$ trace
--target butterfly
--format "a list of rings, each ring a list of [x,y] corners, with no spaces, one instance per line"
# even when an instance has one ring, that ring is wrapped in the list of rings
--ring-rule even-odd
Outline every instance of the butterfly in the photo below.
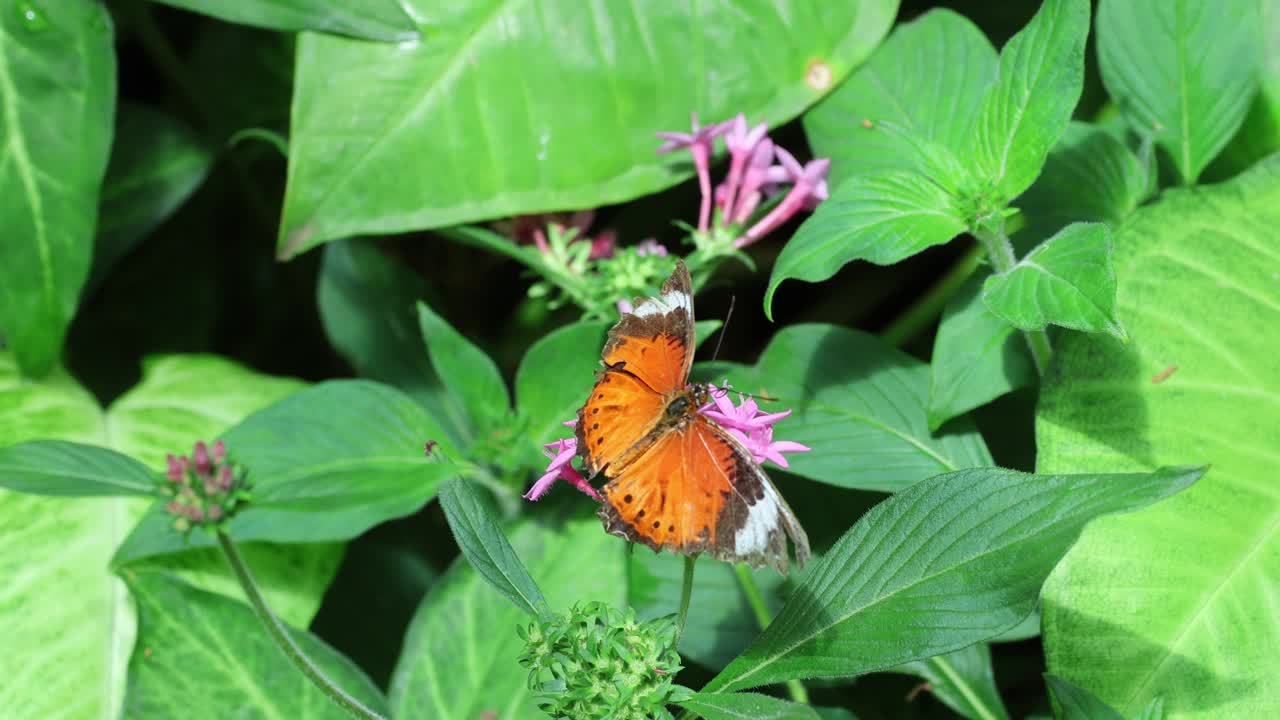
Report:
[[[578,413],[576,429],[577,448],[587,478],[606,477],[599,514],[608,532],[634,542],[687,555],[704,553],[725,561],[744,561],[757,568],[767,563],[784,575],[788,568],[788,538],[795,547],[796,561],[802,568],[810,553],[807,537],[789,506],[740,440],[698,410],[711,399],[707,385],[688,383],[695,346],[692,285],[687,266],[680,260],[672,276],[662,285],[660,297],[635,300],[635,306],[609,332],[593,391]]]

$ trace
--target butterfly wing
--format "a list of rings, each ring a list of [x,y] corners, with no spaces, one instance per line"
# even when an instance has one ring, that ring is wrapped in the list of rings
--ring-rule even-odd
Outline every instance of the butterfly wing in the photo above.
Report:
[[[787,539],[794,544],[797,564],[803,567],[810,553],[807,537],[787,504],[745,448],[730,434],[701,415],[681,427],[662,434],[602,489],[604,501],[598,512],[609,532],[634,542],[642,542],[659,552],[663,547],[682,554],[706,553],[725,561],[744,561],[756,568],[767,563],[785,575],[788,562]]]
[[[664,398],[635,376],[623,371],[606,370],[601,373],[591,395],[579,412],[575,434],[577,439],[579,455],[583,460],[583,468],[589,478],[611,467],[623,467],[643,449],[644,443],[664,413]]]
[[[684,389],[692,362],[694,346],[693,294],[690,275],[683,261],[679,261],[673,275],[662,285],[660,297],[637,300],[633,311],[624,315],[611,330],[602,354],[603,363],[608,367],[624,369],[634,375],[659,394],[668,395]]]

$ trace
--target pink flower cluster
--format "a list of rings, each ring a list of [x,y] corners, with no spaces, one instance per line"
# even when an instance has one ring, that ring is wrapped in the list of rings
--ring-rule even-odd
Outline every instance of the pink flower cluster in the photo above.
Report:
[[[753,399],[740,394],[738,407],[728,397],[728,389],[708,385],[713,400],[699,410],[706,416],[715,421],[736,437],[751,452],[756,463],[761,464],[768,460],[784,468],[790,467],[782,453],[805,452],[811,449],[799,443],[773,440],[773,425],[791,414],[791,410],[775,413],[763,413]],[[564,480],[599,502],[603,499],[571,463],[577,453],[577,438],[569,437],[545,444],[544,452],[551,460],[544,473],[523,497],[534,502],[545,494],[557,480]],[[568,427],[576,427],[576,421],[568,421],[563,424]]]
[[[172,498],[165,506],[166,512],[175,517],[175,528],[185,531],[196,525],[216,524],[233,513],[245,489],[243,474],[229,461],[224,443],[220,439],[210,448],[205,442],[196,442],[191,457],[167,455],[166,483],[161,488],[163,494]]]
[[[687,148],[692,156],[702,196],[697,230],[704,233],[709,229],[713,200],[719,212],[719,221],[726,225],[741,226],[747,223],[765,196],[777,194],[785,183],[793,184],[780,202],[733,241],[734,248],[742,248],[763,237],[802,210],[810,210],[828,197],[827,175],[830,167],[830,159],[818,158],[802,166],[789,152],[773,143],[767,136],[767,125],[761,123],[749,129],[743,113],[724,123],[700,126],[695,112],[692,118],[692,133],[661,132],[656,135],[665,141],[656,151],[661,154]],[[730,158],[730,165],[724,181],[712,193],[709,166],[715,139],[723,136]]]

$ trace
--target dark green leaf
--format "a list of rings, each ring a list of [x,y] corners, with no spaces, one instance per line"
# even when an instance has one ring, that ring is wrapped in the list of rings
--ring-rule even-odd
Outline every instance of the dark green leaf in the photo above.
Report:
[[[1047,673],[1045,679],[1052,698],[1058,706],[1058,711],[1054,716],[1060,720],[1124,720],[1124,716],[1088,691],[1061,678]]]
[[[434,496],[439,483],[457,474],[457,466],[424,457],[423,446],[427,440],[442,437],[438,426],[411,400],[389,387],[366,381],[330,381],[305,390],[254,414],[222,435],[232,457],[247,468],[254,485],[251,505],[229,522],[227,531],[239,541],[314,542],[350,539],[380,522],[413,513]],[[114,562],[119,565],[150,555],[214,544],[208,534],[194,533],[187,538],[170,530],[167,516],[153,510],[118,550]]]
[[[520,559],[515,553],[500,527],[482,502],[474,485],[464,480],[455,480],[444,484],[441,490],[441,503],[460,550],[475,569],[497,590],[525,612],[536,615],[547,608],[546,600]]]
[[[475,720],[486,716],[495,720],[530,720],[539,716],[535,694],[527,685],[528,671],[515,660],[525,646],[514,628],[530,623],[529,616],[495,592],[464,558],[458,559],[441,582],[433,586],[417,611],[404,642],[404,648],[391,682],[391,702],[396,720]],[[625,579],[621,540],[606,534],[595,516],[552,523],[542,504],[536,512],[511,528],[510,541],[518,555],[528,559],[529,569],[558,611],[574,603],[601,600],[617,608],[625,605]]]
[[[771,624],[752,646],[708,684],[707,690],[730,691],[798,678],[851,676],[961,649],[1010,629],[1033,610],[1043,581],[1089,520],[1100,515],[1137,509],[1184,489],[1202,475],[1202,468],[1168,468],[1149,474],[1085,475],[1032,475],[996,468],[979,468],[940,475],[901,491],[866,514],[818,561]]]
[[[1039,330],[1050,324],[1088,332],[1107,332],[1123,342],[1128,337],[1115,316],[1116,281],[1111,258],[1111,233],[1108,225],[1097,223],[1075,223],[1064,228],[1028,254],[1007,273],[990,276],[983,285],[982,300],[992,313],[1022,330]]]
[[[439,419],[442,430],[457,444],[469,438],[466,418],[457,405],[451,402],[423,346],[421,332],[414,310],[416,302],[428,293],[427,285],[423,278],[379,250],[374,240],[348,239],[332,242],[325,248],[317,292],[317,301],[326,334],[335,348],[362,375],[394,386],[422,405],[432,417]]]
[[[541,445],[572,434],[562,423],[576,418],[577,412],[587,398],[595,378],[594,373],[600,369],[600,354],[610,322],[580,322],[556,330],[536,342],[524,356],[515,376],[515,387],[518,409],[527,420],[530,463],[537,464],[542,457]]]
[[[977,124],[976,145],[978,162],[991,186],[993,207],[1014,199],[1030,186],[1039,174],[1049,152],[1066,128],[1082,92],[1085,43],[1089,28],[1090,6],[1088,0],[1046,0],[1030,22],[1009,41],[1001,51],[996,82],[987,90]]]
[[[396,0],[348,0],[336,3],[326,0],[156,0],[166,4],[204,14],[230,22],[289,32],[308,30],[390,42],[416,41],[419,37],[418,28],[402,4]]]
[[[99,203],[99,217],[89,289],[101,283],[118,261],[179,208],[204,180],[213,162],[213,154],[192,130],[172,116],[139,104],[123,103],[119,107],[115,137]]]
[[[1158,145],[1168,152],[1184,184],[1193,184],[1207,164],[1220,152],[1243,122],[1258,86],[1258,69],[1263,51],[1257,0],[1104,0],[1099,6],[1097,37],[1100,73],[1109,92],[1139,136],[1153,135]]]
[[[706,720],[820,720],[818,713],[807,705],[796,703],[757,693],[699,693],[678,704],[696,712]]]
[[[108,496],[148,496],[156,493],[156,476],[145,466],[129,457],[105,448],[57,440],[38,440],[0,448],[0,487],[26,493],[79,497]]]
[[[148,572],[126,574],[126,581],[139,609],[138,637],[129,668],[124,716],[134,718],[180,717],[194,720],[236,717],[314,718],[345,719],[351,717],[295,667],[271,639],[253,611],[244,603],[197,589],[167,574]],[[342,690],[378,712],[385,712],[386,701],[373,683],[352,662],[314,636],[298,629],[289,632],[307,656]]]
[[[505,416],[510,408],[510,401],[505,383],[495,363],[481,350],[459,333],[425,303],[419,302],[417,306],[420,326],[433,367],[450,395],[463,409],[477,434],[488,428],[498,419]]]
[[[936,334],[930,367],[931,382],[928,409],[929,429],[935,430],[948,420],[985,404],[1015,389],[1035,384],[1037,376],[1025,339],[1009,323],[993,314],[979,296],[984,278],[976,277],[970,279],[946,305]]]
[[[788,120],[830,90],[869,55],[890,27],[897,0],[855,0],[834,4],[817,0],[791,0],[781,7],[760,1],[736,5],[638,4],[622,12],[565,1],[526,5],[490,0],[447,7],[420,0],[407,0],[406,9],[429,24],[419,45],[390,46],[310,34],[300,36],[287,185],[278,255],[288,258],[331,239],[367,232],[390,232],[436,227],[514,214],[616,203],[665,188],[689,176],[691,165],[683,154],[656,156],[655,131],[688,129],[691,110],[707,122],[720,122],[739,112],[774,125]]]
[[[12,2],[0,14],[0,136],[6,149],[0,156],[0,223],[5,236],[0,245],[0,329],[26,375],[46,375],[57,361],[91,263],[99,191],[105,171],[111,142],[116,88],[112,24],[105,7],[97,2]]]
[[[784,280],[793,278],[815,283],[828,279],[847,263],[860,259],[883,265],[896,263],[929,247],[947,242],[966,229],[965,217],[953,196],[926,176],[910,171],[886,171],[851,178],[837,187],[832,193],[801,226],[779,255],[765,297],[765,312],[770,315],[773,295]]]
[[[926,414],[930,380],[928,366],[862,332],[826,325],[795,325],[776,333],[755,368],[728,374],[736,389],[778,399],[777,408],[765,403],[766,411],[794,410],[794,414],[775,425],[775,439],[796,441],[811,447],[811,452],[788,455],[792,472],[822,482],[859,489],[895,492],[940,472],[993,464],[982,438],[968,421],[958,421],[946,433],[935,435],[929,431]]]
[[[995,75],[996,53],[986,36],[965,17],[946,9],[934,9],[912,22],[899,25],[868,62],[804,117],[804,127],[815,156],[832,158],[830,180],[834,185],[851,176],[881,170],[923,170],[914,145],[905,141],[900,133],[885,132],[882,123],[888,120],[918,137],[939,143],[960,158],[972,154],[972,128],[984,90]]]
[[[1280,654],[1280,598],[1267,578],[1280,577],[1280,507],[1274,473],[1280,434],[1280,316],[1276,228],[1280,226],[1280,160],[1273,159],[1233,181],[1209,188],[1167,193],[1161,201],[1138,211],[1116,234],[1117,314],[1135,340],[1126,346],[1102,337],[1065,334],[1055,347],[1055,368],[1046,378],[1037,410],[1038,465],[1045,472],[1095,472],[1142,469],[1177,460],[1204,459],[1213,463],[1208,476],[1187,493],[1150,510],[1095,524],[1065,559],[1043,591],[1043,627],[1048,671],[1086,688],[1130,718],[1158,696],[1181,718],[1265,717],[1280,705]]]
[[[957,651],[921,660],[915,660],[893,670],[923,677],[929,683],[929,691],[949,707],[961,715],[972,720],[1006,720],[1010,717],[1004,705],[995,682],[989,645],[979,643]]]

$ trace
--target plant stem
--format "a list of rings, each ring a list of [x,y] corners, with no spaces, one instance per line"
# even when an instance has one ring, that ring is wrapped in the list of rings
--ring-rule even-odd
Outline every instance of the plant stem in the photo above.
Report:
[[[985,251],[989,261],[996,272],[1002,274],[1009,272],[1016,264],[1017,260],[1009,239],[1005,234],[1003,220],[994,230],[981,226],[971,230]],[[1039,375],[1043,376],[1047,369],[1052,350],[1046,332],[1042,330],[1023,331]]]
[[[691,597],[694,575],[695,564],[697,555],[684,556],[684,568],[680,603],[677,616],[677,638],[682,637],[687,617]]]
[[[751,608],[762,631],[768,627],[772,621],[771,613],[750,569],[746,565],[736,564],[734,568],[739,584]],[[809,697],[806,689],[799,680],[792,679],[786,682],[788,693],[792,700],[798,703],[809,704]]]
[[[881,338],[887,343],[895,347],[900,347],[923,330],[939,316],[948,301],[973,273],[985,253],[982,245],[975,245],[963,256],[913,304],[906,310],[897,316],[881,334]]]
[[[365,706],[358,700],[347,694],[328,678],[306,655],[289,634],[288,630],[270,609],[252,577],[249,569],[229,535],[219,530],[217,536],[222,549],[244,592],[262,623],[275,643],[288,658],[313,684],[354,717],[364,720],[385,720],[382,716]]]

